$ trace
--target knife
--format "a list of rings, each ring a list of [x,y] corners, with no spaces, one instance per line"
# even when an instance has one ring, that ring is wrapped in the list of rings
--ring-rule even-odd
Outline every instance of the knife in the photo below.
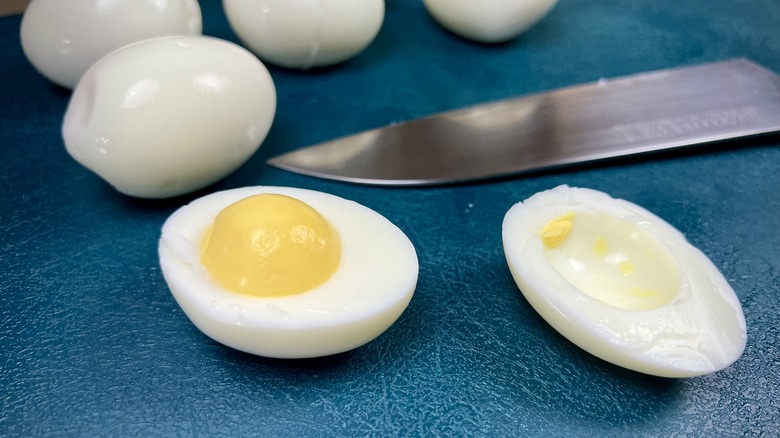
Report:
[[[23,13],[25,9],[29,3],[29,0],[4,0],[0,5],[0,17],[14,15]]]
[[[272,158],[267,164],[286,170],[311,176],[361,184],[408,186],[456,183],[523,173],[763,134],[780,131],[780,77],[745,58],[639,74],[479,105],[371,130],[301,149]]]

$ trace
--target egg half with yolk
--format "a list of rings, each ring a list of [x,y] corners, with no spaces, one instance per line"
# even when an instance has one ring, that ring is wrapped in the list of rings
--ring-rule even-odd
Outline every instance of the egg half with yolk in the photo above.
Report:
[[[223,344],[248,353],[277,358],[300,358],[330,355],[354,349],[376,338],[392,325],[407,307],[415,290],[418,274],[418,261],[413,245],[403,232],[380,214],[355,202],[321,192],[283,187],[247,187],[214,193],[198,199],[174,212],[163,225],[159,246],[160,265],[171,292],[189,319],[206,335]]]
[[[729,366],[741,356],[746,344],[746,325],[741,305],[733,290],[712,262],[669,223],[641,207],[594,190],[561,186],[541,192],[510,208],[503,221],[503,245],[509,269],[521,292],[538,313],[554,328],[575,344],[594,355],[619,366],[647,374],[668,377],[690,377],[716,372]]]

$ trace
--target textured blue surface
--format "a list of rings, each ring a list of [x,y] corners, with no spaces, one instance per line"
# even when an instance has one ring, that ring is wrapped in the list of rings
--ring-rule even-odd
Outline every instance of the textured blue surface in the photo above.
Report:
[[[122,197],[67,156],[58,130],[69,93],[48,83],[25,61],[18,43],[19,17],[0,18],[0,148],[0,436],[300,435],[491,435],[568,436],[705,434],[715,436],[773,436],[779,431],[780,403],[778,328],[780,324],[780,141],[777,136],[730,143],[712,150],[454,187],[399,189],[353,186],[295,175],[265,166],[268,157],[337,136],[479,102],[656,69],[744,56],[780,72],[780,3],[774,0],[688,1],[627,0],[615,1],[563,0],[544,21],[516,41],[492,47],[467,42],[436,26],[418,0],[388,0],[385,24],[374,44],[352,61],[330,69],[303,73],[271,68],[280,98],[277,117],[266,143],[246,165],[214,187],[180,199],[151,202]],[[406,313],[380,338],[353,352],[315,360],[269,360],[237,352],[209,340],[192,325],[173,300],[158,268],[156,244],[162,222],[180,205],[205,192],[248,185],[282,185],[316,189],[352,199],[378,211],[405,231],[417,248],[421,267],[418,289]],[[501,248],[501,219],[512,203],[562,183],[593,188],[636,202],[671,222],[713,260],[733,286],[745,309],[749,339],[744,356],[729,369],[709,376],[682,380],[653,378],[614,367],[579,350],[550,328],[527,304],[510,277]],[[204,33],[234,41],[217,0],[203,1]]]

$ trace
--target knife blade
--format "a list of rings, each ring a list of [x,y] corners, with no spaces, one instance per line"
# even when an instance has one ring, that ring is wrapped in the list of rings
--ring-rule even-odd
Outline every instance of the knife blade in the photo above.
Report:
[[[367,131],[301,149],[272,158],[267,163],[285,170],[316,177],[361,184],[408,186],[457,183],[530,172],[770,133],[780,130],[780,77],[745,58],[638,74],[478,105]]]

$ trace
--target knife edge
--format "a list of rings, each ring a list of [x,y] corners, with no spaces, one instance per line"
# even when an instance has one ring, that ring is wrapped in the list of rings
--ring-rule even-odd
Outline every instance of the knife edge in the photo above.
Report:
[[[747,59],[741,59],[642,73],[456,109],[339,138],[270,158],[268,165],[309,176],[359,184],[395,186],[443,185],[549,170],[672,149],[770,133],[780,130],[780,77]]]

